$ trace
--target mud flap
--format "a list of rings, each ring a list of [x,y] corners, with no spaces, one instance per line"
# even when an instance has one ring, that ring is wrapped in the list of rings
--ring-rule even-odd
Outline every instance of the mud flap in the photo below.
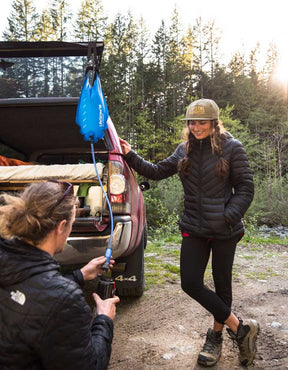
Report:
[[[117,259],[116,263],[126,263],[126,268],[124,272],[113,272],[112,268],[112,277],[116,283],[116,294],[124,297],[129,296],[134,297],[138,297],[142,296],[145,287],[144,270],[144,231],[143,233],[140,244],[132,254],[128,256]]]

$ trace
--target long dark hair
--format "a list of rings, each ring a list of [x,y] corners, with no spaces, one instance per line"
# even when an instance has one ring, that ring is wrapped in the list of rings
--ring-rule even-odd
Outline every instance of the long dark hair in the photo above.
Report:
[[[212,153],[216,153],[219,158],[216,164],[215,168],[215,172],[217,176],[224,178],[228,176],[229,165],[228,161],[223,158],[222,154],[222,150],[223,142],[226,138],[226,130],[223,125],[222,121],[218,120],[211,120],[212,132],[210,136]],[[193,162],[191,156],[197,139],[195,137],[189,128],[187,120],[185,134],[187,142],[186,145],[186,156],[179,162],[178,166],[178,170],[179,174],[183,176],[187,176],[190,172],[193,166]]]

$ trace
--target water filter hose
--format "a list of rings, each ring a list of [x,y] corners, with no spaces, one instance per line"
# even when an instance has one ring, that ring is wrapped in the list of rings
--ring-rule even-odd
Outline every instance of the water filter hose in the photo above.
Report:
[[[99,183],[102,190],[108,206],[110,215],[111,229],[110,237],[107,248],[106,247],[105,253],[105,257],[107,258],[106,262],[100,267],[104,270],[108,270],[109,269],[110,261],[112,254],[112,246],[113,232],[114,226],[113,215],[111,205],[102,183],[102,182],[99,175],[96,163],[94,151],[94,147],[93,138],[90,138],[91,152],[94,166]]]

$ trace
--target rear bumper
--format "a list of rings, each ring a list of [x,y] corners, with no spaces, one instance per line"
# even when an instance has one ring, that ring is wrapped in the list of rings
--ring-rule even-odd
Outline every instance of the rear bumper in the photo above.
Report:
[[[62,264],[80,264],[89,262],[92,259],[104,255],[106,247],[108,246],[110,235],[94,236],[87,236],[83,235],[75,237],[71,235],[67,240],[67,242],[63,251],[55,256],[56,260]],[[128,249],[131,237],[132,228],[132,224],[130,216],[125,216],[123,217],[117,217],[114,221],[114,227],[112,243],[112,254],[113,258],[118,258]]]

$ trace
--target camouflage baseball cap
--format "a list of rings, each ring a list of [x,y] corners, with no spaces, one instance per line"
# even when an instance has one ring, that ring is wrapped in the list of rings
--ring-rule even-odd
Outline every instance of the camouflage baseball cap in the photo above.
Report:
[[[218,106],[213,100],[209,99],[201,99],[195,101],[189,105],[186,112],[186,116],[183,120],[187,121],[188,120],[218,120],[219,118],[219,108]]]

